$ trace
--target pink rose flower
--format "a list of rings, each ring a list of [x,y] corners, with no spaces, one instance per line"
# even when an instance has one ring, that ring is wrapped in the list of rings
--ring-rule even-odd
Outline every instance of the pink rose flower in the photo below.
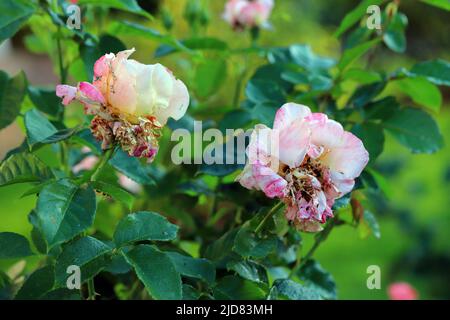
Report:
[[[287,219],[293,222],[300,231],[316,232],[322,230],[321,224],[325,223],[328,217],[333,217],[332,206],[336,200],[351,191],[354,185],[354,179],[359,176],[369,160],[369,155],[360,140],[350,132],[345,131],[339,123],[330,119],[323,113],[312,113],[308,107],[293,103],[287,103],[277,111],[272,129],[262,125],[257,125],[251,136],[250,143],[247,149],[248,162],[242,172],[237,178],[241,185],[249,189],[261,190],[270,198],[279,198],[287,205],[286,214]]]
[[[404,282],[397,282],[399,283],[394,283],[389,286],[388,289],[388,295],[391,300],[417,300],[418,298],[418,294],[416,290],[408,283]]]
[[[225,11],[222,17],[235,29],[242,30],[248,27],[268,27],[268,20],[274,5],[274,0],[229,0],[225,7]]]
[[[63,98],[63,104],[67,105],[76,100],[82,103],[86,114],[96,115],[91,124],[91,129],[95,137],[102,142],[102,149],[108,149],[112,143],[117,142],[132,156],[139,157],[145,157],[151,160],[157,154],[160,130],[166,123],[169,117],[178,120],[185,115],[189,102],[189,93],[183,82],[176,79],[170,71],[160,64],[146,65],[127,58],[136,50],[132,49],[119,52],[115,55],[111,53],[103,56],[97,60],[94,66],[94,76],[93,83],[81,82],[75,87],[64,85],[57,85],[56,90],[57,96]]]

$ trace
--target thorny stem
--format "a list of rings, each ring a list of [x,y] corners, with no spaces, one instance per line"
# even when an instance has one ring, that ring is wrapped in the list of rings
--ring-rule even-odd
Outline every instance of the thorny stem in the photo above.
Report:
[[[88,300],[95,300],[96,298],[96,294],[95,290],[94,279],[92,278],[90,279],[89,279],[87,283],[88,287]]]
[[[259,233],[262,229],[268,220],[285,204],[282,202],[278,202],[266,215],[260,223],[255,230],[255,233]]]
[[[93,171],[93,173],[90,178],[90,181],[96,181],[104,166],[111,158],[114,153],[115,149],[116,149],[114,145],[112,147],[104,152],[99,162]]]
[[[329,235],[336,224],[337,219],[336,217],[332,219],[331,219],[327,225],[322,232],[318,233],[315,239],[315,241],[313,245],[304,257],[297,259],[296,263],[291,271],[288,278],[292,278],[304,265],[309,259],[311,259],[315,252],[323,241],[327,239],[328,235]]]

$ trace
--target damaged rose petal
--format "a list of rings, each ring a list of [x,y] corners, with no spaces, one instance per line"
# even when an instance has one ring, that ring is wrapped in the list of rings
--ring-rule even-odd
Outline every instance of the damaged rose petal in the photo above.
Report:
[[[357,137],[343,129],[342,125],[321,113],[312,113],[308,107],[293,103],[289,103],[282,106],[276,113],[273,129],[259,124],[252,134],[247,153],[249,160],[243,171],[237,178],[241,185],[249,189],[262,190],[269,198],[280,198],[286,205],[286,218],[294,223],[299,230],[311,232],[316,232],[322,230],[322,225],[328,218],[333,216],[332,207],[336,200],[351,191],[354,185],[354,179],[359,176],[369,160],[369,155],[362,143]],[[271,148],[267,145],[275,136],[278,141],[278,149]]]
[[[182,81],[176,79],[170,70],[160,64],[146,65],[127,58],[135,51],[132,49],[119,52],[115,55],[111,53],[103,56],[95,62],[93,83],[81,82],[75,87],[64,85],[57,85],[56,94],[63,99],[63,104],[67,105],[76,100],[83,104],[85,114],[94,115],[90,128],[95,138],[101,142],[102,149],[106,150],[114,144],[118,145],[131,156],[153,160],[158,151],[158,140],[161,135],[161,129],[167,122],[168,118],[179,120],[185,113],[189,104],[189,95],[186,87]]]

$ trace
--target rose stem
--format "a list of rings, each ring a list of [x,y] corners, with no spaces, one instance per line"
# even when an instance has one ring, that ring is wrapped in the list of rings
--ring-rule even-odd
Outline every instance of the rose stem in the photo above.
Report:
[[[255,230],[255,233],[258,233],[263,227],[268,220],[285,204],[282,202],[278,202],[266,215],[260,223]]]

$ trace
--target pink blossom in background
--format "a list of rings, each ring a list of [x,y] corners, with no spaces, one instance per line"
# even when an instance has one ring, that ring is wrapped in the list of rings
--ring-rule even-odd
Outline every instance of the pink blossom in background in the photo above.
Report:
[[[417,300],[418,298],[418,294],[416,290],[408,283],[404,282],[398,282],[396,283],[392,283],[388,288],[388,295],[391,300]]]
[[[251,28],[254,27],[267,27],[269,18],[274,5],[274,0],[229,0],[226,4],[223,17],[234,29],[241,30],[247,27]]]
[[[323,113],[312,113],[308,107],[293,103],[287,103],[277,111],[272,129],[262,125],[257,125],[253,131],[247,151],[249,160],[242,172],[237,178],[241,185],[249,189],[261,190],[270,198],[280,198],[286,205],[286,216],[288,220],[292,221],[299,230],[313,232],[320,231],[327,218],[333,216],[332,207],[336,200],[351,191],[354,185],[354,179],[359,176],[369,160],[369,155],[360,139],[343,129],[342,125],[335,121],[330,119]],[[275,141],[279,149],[275,150],[268,145]]]
[[[99,58],[94,65],[94,78],[92,83],[86,82],[80,82],[77,87],[61,84],[56,87],[56,95],[62,98],[63,105],[67,105],[76,100],[82,103],[86,114],[95,115],[90,127],[93,134],[102,144],[102,149],[108,149],[114,143],[118,143],[130,156],[147,158],[152,161],[158,150],[158,140],[161,129],[170,117],[177,120],[184,116],[189,104],[189,93],[183,82],[175,78],[171,71],[160,64],[146,65],[128,58],[136,50],[132,49],[120,52],[116,54],[110,53]]]
[[[142,186],[133,180],[124,175],[120,173],[119,174],[119,184],[125,189],[132,193],[136,194],[142,191]]]
[[[99,158],[98,157],[93,155],[89,155],[82,160],[72,168],[72,172],[76,174],[82,171],[85,171],[92,170],[98,162]]]

